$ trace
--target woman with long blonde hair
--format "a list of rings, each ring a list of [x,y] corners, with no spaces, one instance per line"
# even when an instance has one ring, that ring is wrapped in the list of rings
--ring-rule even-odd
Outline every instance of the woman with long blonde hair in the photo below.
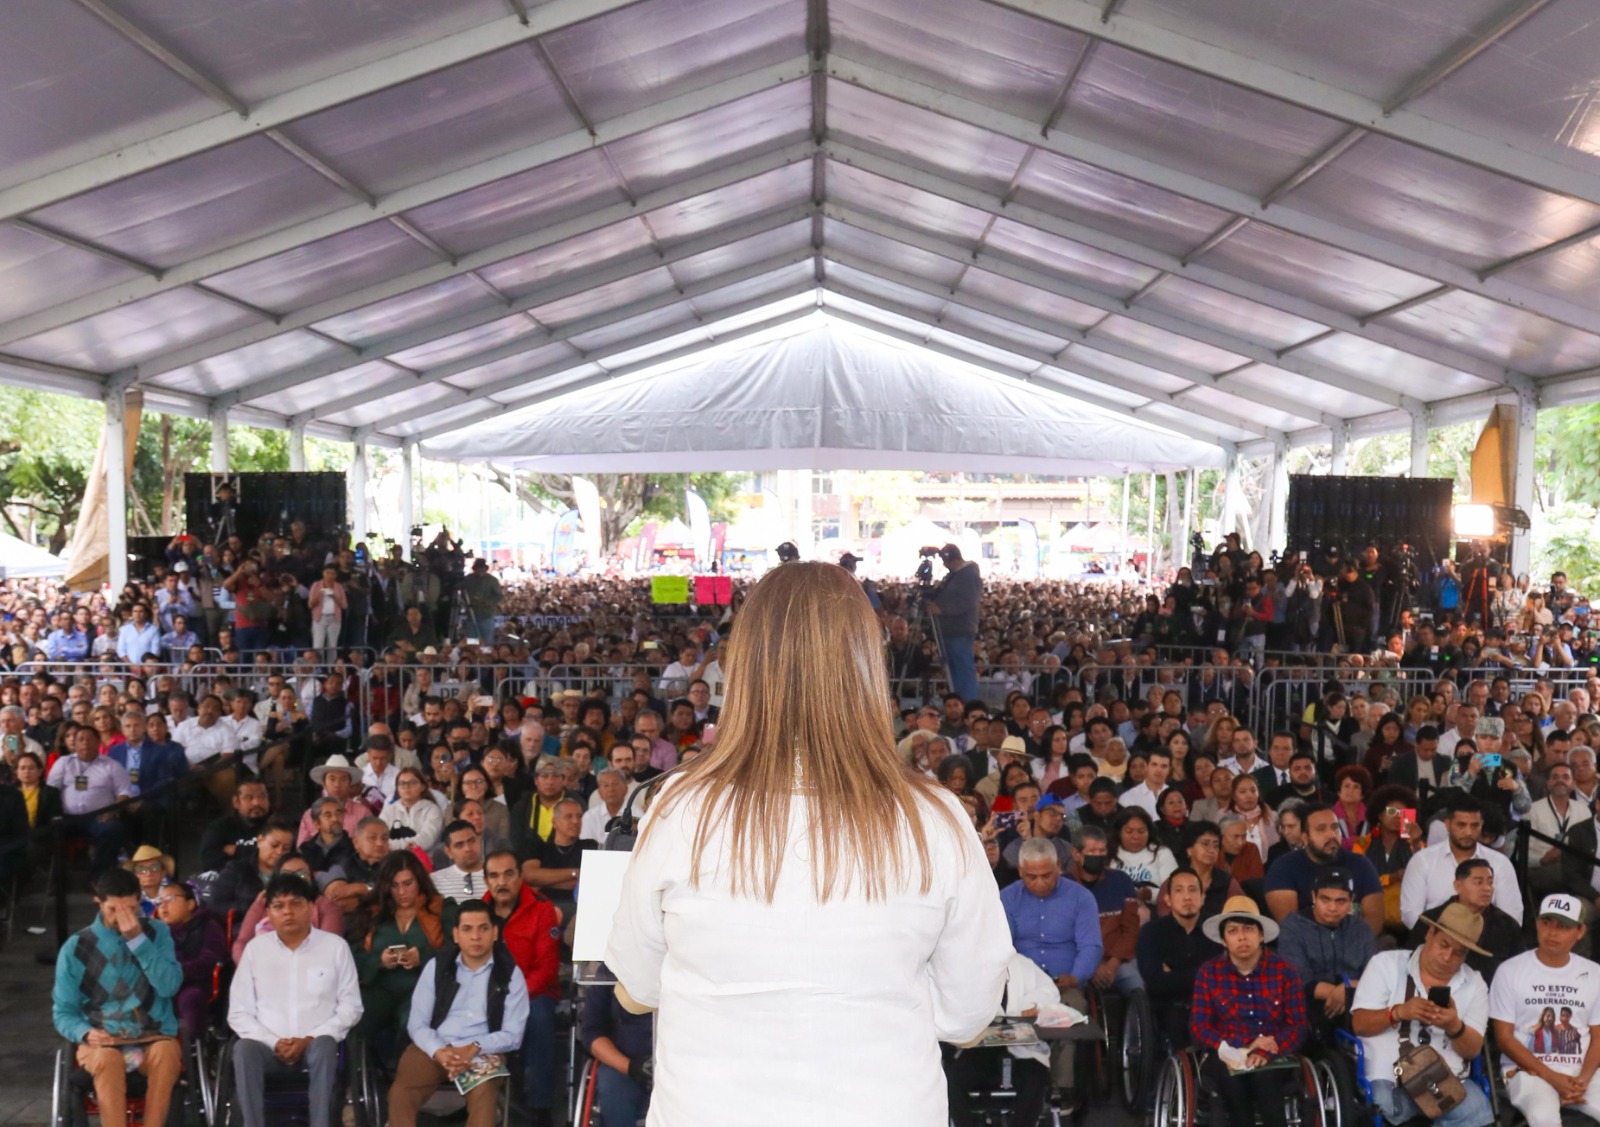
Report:
[[[668,777],[647,813],[627,875],[606,954],[628,1004],[658,1009],[655,1078],[649,1122],[655,1127],[727,1127],[870,1123],[878,1127],[942,1127],[949,1119],[938,1041],[970,1042],[997,1014],[1013,942],[993,878],[971,821],[953,794],[908,767],[895,750],[881,628],[858,582],[837,565],[795,562],[780,566],[757,585],[736,620],[725,658],[726,693],[715,745]]]

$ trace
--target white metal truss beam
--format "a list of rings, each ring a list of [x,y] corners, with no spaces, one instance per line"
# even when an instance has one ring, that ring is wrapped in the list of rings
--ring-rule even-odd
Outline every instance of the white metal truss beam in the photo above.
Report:
[[[958,121],[1212,206],[1250,221],[1256,221],[1443,284],[1552,319],[1558,323],[1600,334],[1600,312],[1495,276],[1486,278],[1443,257],[1279,203],[1265,207],[1252,195],[1146,157],[1135,155],[1093,137],[1059,128],[1045,137],[1034,122],[845,56],[835,51],[829,58],[830,76],[909,106]]]
[[[695,355],[712,347],[738,340],[814,314],[815,307],[807,304],[748,325],[744,325],[650,358],[569,381],[508,404],[492,401],[482,409],[462,418],[407,436],[407,440],[424,442],[510,411],[518,411],[555,398]],[[718,325],[814,289],[814,282],[808,279],[786,295],[767,296],[747,304],[751,307],[725,310],[714,319],[697,326],[648,334],[606,349],[607,355],[617,356],[652,343],[697,330],[715,333]],[[603,364],[603,358],[592,358],[537,377],[541,383],[553,384],[562,378]],[[525,386],[536,377],[526,377],[514,386]],[[489,398],[482,388],[471,399]],[[449,408],[434,408],[428,413],[436,413]]]
[[[763,277],[783,269],[810,261],[815,253],[808,249],[774,256],[744,268],[724,273],[610,310],[579,319],[550,330],[528,334],[481,353],[471,355],[386,383],[382,383],[318,405],[304,416],[307,420],[328,418],[416,387],[431,385],[555,343],[563,343],[596,330],[712,294],[733,285]],[[458,404],[454,401],[437,409]],[[582,355],[575,345],[572,351]]]
[[[243,386],[216,398],[215,403],[220,409],[265,398],[366,363],[400,353],[520,313],[572,297],[718,249],[730,243],[757,236],[809,219],[814,210],[809,203],[799,208],[791,206],[719,228],[671,246],[662,254],[636,252],[593,269],[558,277],[514,301],[510,306],[496,305],[478,309],[376,341],[351,353],[304,365]],[[549,341],[546,334],[541,342],[523,338],[531,346]],[[409,378],[403,386],[413,386]]]
[[[1243,51],[1206,42],[1126,13],[1103,19],[1099,6],[1086,0],[989,0],[991,2],[1098,39],[1339,120],[1365,130],[1402,141],[1560,195],[1600,204],[1600,177],[1507,140],[1487,137],[1403,107],[1422,92],[1415,81],[1386,101],[1368,98],[1306,73],[1299,62],[1291,66],[1264,57],[1255,46]],[[1543,5],[1519,0],[1508,14],[1519,20]],[[1437,81],[1431,68],[1418,78],[1431,84]],[[1494,20],[1498,32],[1511,20]]]
[[[1056,397],[1085,404],[1135,420],[1142,425],[1160,429],[1212,445],[1226,446],[1228,440],[1201,427],[1148,419],[1138,414],[1137,409],[1079,388],[1066,386],[1053,382],[1036,382],[1028,374],[988,363],[972,354],[876,320],[856,314],[833,305],[824,305],[828,316],[978,368],[994,375],[1037,387]],[[961,335],[960,330],[940,325],[931,325],[944,331]]]
[[[595,124],[593,130],[580,129],[393,191],[370,205],[359,203],[252,238],[166,269],[159,279],[148,277],[133,279],[0,326],[0,344],[24,338],[174,289],[482,186],[809,76],[810,56],[804,55],[760,68]]]
[[[1530,377],[1478,356],[1377,323],[1369,323],[1342,311],[1242,278],[1221,269],[1189,260],[1022,203],[1004,200],[984,191],[843,142],[830,141],[825,147],[831,159],[1002,219],[1064,238],[1195,283],[1302,318],[1492,382],[1518,388],[1531,387]]]
[[[535,40],[554,31],[628,7],[640,0],[549,0],[520,17],[511,15],[447,36],[416,36],[387,56],[296,87],[245,109],[245,113],[224,112],[61,168],[46,171],[0,189],[0,220],[22,215],[123,179],[290,123],[297,120],[513,46]]]
[[[1050,357],[1050,363],[1130,393],[1158,399],[1161,393],[1112,377],[1085,364],[1075,364],[1071,359],[1080,349],[1111,356],[1191,382],[1194,386],[1172,394],[1179,397],[1199,387],[1209,387],[1300,418],[1333,424],[1336,417],[1269,393],[1262,395],[1253,389],[1234,391],[1219,376],[1146,349],[1092,333],[1021,308],[1008,306],[959,289],[953,293],[949,288],[910,273],[837,249],[828,251],[829,258],[837,264],[960,307],[1037,332],[1071,342],[1069,348]],[[1237,428],[1264,434],[1268,428],[1233,414],[1226,421]],[[1020,355],[1033,356],[1020,341],[1002,346]],[[851,294],[862,300],[881,305],[879,298]],[[949,330],[970,335],[963,326]]]
[[[863,231],[957,262],[972,262],[977,267],[1016,282],[1237,355],[1252,362],[1293,373],[1384,404],[1410,409],[1422,406],[1421,402],[1397,391],[1291,354],[1282,357],[1267,345],[1114,297],[985,251],[974,251],[852,208],[831,205],[826,209],[830,218]],[[1088,340],[1091,347],[1100,347],[1099,337]]]
[[[968,326],[948,323],[944,319],[903,303],[869,294],[835,281],[828,286],[829,292],[869,305],[874,308],[935,330],[1014,355],[1037,366],[1031,373],[1018,373],[1018,377],[1030,382],[1055,372],[1065,375],[1073,375],[1146,399],[1148,403],[1124,408],[1126,413],[1151,425],[1164,426],[1163,422],[1145,417],[1139,413],[1152,404],[1163,404],[1258,436],[1283,438],[1282,432],[1252,423],[1224,410],[1181,401],[1182,392],[1166,394],[1134,386],[1096,371],[1089,366],[1072,363],[1070,350],[1060,354],[1045,353],[1004,337]],[[1062,385],[1067,394],[1076,394],[1079,389],[1074,385]],[[1221,435],[1211,434],[1207,441],[1217,441]],[[1115,401],[1099,400],[1096,405]]]
[[[812,146],[808,143],[782,149],[694,176],[637,198],[588,211],[564,221],[544,225],[526,235],[506,240],[449,262],[440,262],[356,289],[289,313],[274,322],[257,324],[155,356],[138,365],[136,370],[141,380],[261,342],[274,336],[304,328],[382,301],[621,223],[636,220],[643,214],[673,206],[811,158]]]

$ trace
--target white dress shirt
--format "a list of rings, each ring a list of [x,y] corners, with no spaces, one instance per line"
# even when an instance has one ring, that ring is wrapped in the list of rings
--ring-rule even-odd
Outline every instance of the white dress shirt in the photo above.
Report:
[[[130,779],[124,767],[114,759],[103,755],[86,762],[75,754],[62,754],[51,767],[45,783],[61,792],[64,813],[71,815],[91,813],[111,805],[121,798],[130,797],[133,793]]]
[[[1120,795],[1119,804],[1124,807],[1137,806],[1143,809],[1154,819],[1158,817],[1157,806],[1158,793],[1153,791],[1146,783],[1143,782]]]
[[[1401,890],[1400,910],[1402,922],[1407,929],[1413,927],[1424,912],[1443,903],[1455,895],[1454,885],[1457,862],[1447,840],[1435,845],[1430,845],[1413,855],[1405,869]],[[1472,856],[1489,861],[1495,882],[1493,902],[1520,924],[1524,915],[1519,882],[1509,859],[1503,854],[1479,844]]]
[[[811,1127],[818,1123],[873,1123],[886,1127],[943,1124],[949,1115],[937,1041],[967,1042],[987,1027],[997,1012],[1013,947],[1006,917],[975,830],[951,793],[922,800],[931,883],[926,892],[909,875],[876,901],[847,886],[824,905],[816,900],[808,841],[811,811],[804,793],[791,798],[788,842],[773,899],[728,895],[726,871],[729,844],[725,825],[716,827],[707,843],[698,887],[689,882],[693,840],[701,809],[698,799],[675,806],[663,817],[657,801],[647,818],[654,826],[631,855],[609,941],[605,962],[638,1003],[658,1008],[652,1122],[714,1127],[748,1127],[755,1106],[770,1127]],[[907,831],[901,835],[907,857],[917,856]],[[941,801],[956,825],[931,807]]]
[[[253,716],[248,715],[242,720],[236,720],[230,714],[219,719],[219,725],[226,725],[233,735],[233,746],[246,752],[243,759],[252,772],[258,771],[259,750],[263,742],[263,724]]]
[[[296,949],[287,947],[276,932],[257,936],[246,947],[229,990],[228,1024],[240,1037],[271,1046],[283,1038],[330,1036],[341,1042],[358,1021],[363,1011],[358,975],[349,946],[341,936],[313,929]]]
[[[627,802],[625,798],[616,813],[609,811],[603,803],[592,806],[583,816],[580,831],[580,840],[591,840],[602,846],[606,840],[606,823],[620,812]]]
[[[232,753],[236,745],[232,728],[221,718],[209,728],[201,727],[198,717],[190,717],[179,724],[172,734],[172,739],[183,747],[187,760],[191,766],[199,765],[215,756]]]

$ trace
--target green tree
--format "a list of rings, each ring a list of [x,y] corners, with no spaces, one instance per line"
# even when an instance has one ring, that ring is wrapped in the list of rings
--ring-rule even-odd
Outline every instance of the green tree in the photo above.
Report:
[[[94,402],[36,390],[0,387],[0,416],[8,421],[8,430],[0,435],[0,514],[9,530],[23,539],[30,523],[48,537],[49,549],[57,553],[65,547],[79,512],[89,470],[92,466],[104,422],[103,409]]]
[[[692,487],[705,499],[713,519],[732,519],[735,499],[744,475],[723,473],[658,474],[581,474],[594,482],[602,501],[602,552],[609,554],[637,523],[648,518],[668,519],[685,516],[685,489]],[[575,505],[571,474],[516,474],[514,485],[511,473],[491,465],[487,470],[491,480],[526,503],[546,507]]]

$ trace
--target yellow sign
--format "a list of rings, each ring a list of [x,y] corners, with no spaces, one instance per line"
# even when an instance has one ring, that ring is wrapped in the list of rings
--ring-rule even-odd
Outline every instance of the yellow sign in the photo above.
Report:
[[[656,604],[684,604],[689,602],[690,592],[690,579],[686,576],[657,576],[651,578],[651,601]]]

